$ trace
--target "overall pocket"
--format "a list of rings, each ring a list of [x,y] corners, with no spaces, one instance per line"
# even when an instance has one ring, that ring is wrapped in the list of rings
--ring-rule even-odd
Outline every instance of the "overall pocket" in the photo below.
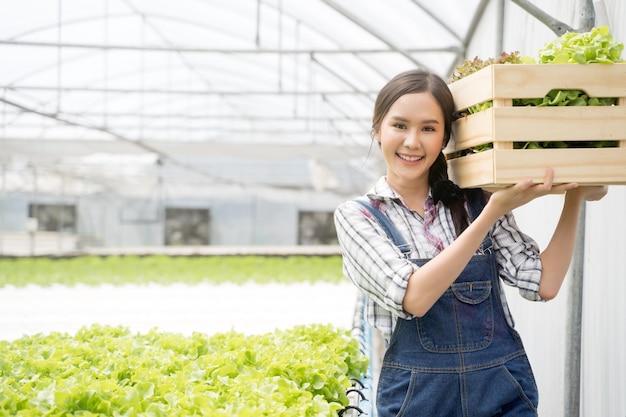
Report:
[[[469,352],[483,349],[489,346],[493,340],[494,320],[492,289],[490,281],[456,282],[450,287],[424,316],[416,320],[420,342],[426,351],[447,353],[454,352]]]
[[[378,417],[418,417],[451,416],[460,415],[462,402],[459,386],[459,375],[452,373],[431,373],[414,371],[383,365],[380,375],[376,401]]]

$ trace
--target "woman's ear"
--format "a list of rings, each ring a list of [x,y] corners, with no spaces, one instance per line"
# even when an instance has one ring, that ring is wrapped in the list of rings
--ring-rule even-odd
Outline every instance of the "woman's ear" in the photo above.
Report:
[[[450,141],[450,137],[449,135],[445,137],[443,142],[442,149],[442,150],[446,148]]]

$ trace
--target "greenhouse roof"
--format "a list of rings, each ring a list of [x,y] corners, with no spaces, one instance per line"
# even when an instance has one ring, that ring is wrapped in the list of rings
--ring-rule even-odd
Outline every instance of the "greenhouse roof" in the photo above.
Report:
[[[0,74],[0,162],[11,171],[37,166],[48,174],[108,180],[120,173],[119,166],[175,166],[178,177],[185,172],[220,183],[220,176],[206,165],[216,158],[270,161],[303,158],[333,163],[365,159],[371,142],[369,135],[371,114],[376,93],[387,80],[400,71],[419,66],[426,67],[446,78],[461,58],[489,1],[485,0],[442,0],[435,3],[422,0],[360,0],[182,0],[175,2],[160,0],[44,1],[1,2],[0,49],[3,59]]]

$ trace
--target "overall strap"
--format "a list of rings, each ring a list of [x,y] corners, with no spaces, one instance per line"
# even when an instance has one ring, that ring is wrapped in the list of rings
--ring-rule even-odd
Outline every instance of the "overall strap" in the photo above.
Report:
[[[411,251],[410,246],[394,226],[387,216],[386,216],[372,204],[368,198],[360,197],[354,200],[365,208],[373,215],[377,222],[383,229],[389,237],[399,249],[406,258],[408,258]]]
[[[486,202],[483,189],[478,188],[468,188],[463,190],[465,194],[469,209],[470,219],[472,222],[479,215],[486,204]]]
[[[410,246],[387,217],[374,206],[368,198],[360,197],[355,200],[370,212],[389,237],[400,250],[407,259],[411,251]],[[486,202],[483,190],[479,188],[470,188],[464,190],[466,195],[471,222],[479,215],[486,204]],[[490,232],[485,238],[481,245],[481,249],[482,253],[490,253],[492,244]]]
[[[474,221],[482,211],[486,204],[485,194],[483,190],[479,188],[469,188],[464,190],[468,206],[470,217],[470,221]],[[491,251],[492,244],[491,237],[491,230],[483,241],[481,245],[481,249],[482,253],[487,253]]]

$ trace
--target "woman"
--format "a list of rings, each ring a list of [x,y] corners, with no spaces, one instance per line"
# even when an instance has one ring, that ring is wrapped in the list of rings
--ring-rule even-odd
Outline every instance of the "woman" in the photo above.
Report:
[[[344,261],[344,272],[367,298],[367,319],[381,331],[388,344],[379,378],[376,402],[379,416],[535,416],[538,402],[537,388],[521,341],[514,327],[499,281],[518,287],[521,295],[530,300],[548,300],[557,296],[572,257],[579,211],[582,201],[600,199],[607,193],[606,187],[580,187],[575,183],[553,185],[553,170],[548,168],[544,182],[536,185],[529,178],[492,194],[463,192],[448,180],[446,161],[442,151],[450,139],[454,108],[453,98],[446,84],[440,77],[423,70],[412,70],[397,75],[382,88],[375,103],[372,128],[372,138],[379,143],[387,168],[386,173],[365,196],[387,218],[411,248],[409,255],[405,256],[366,209],[356,201],[343,202],[335,211],[335,223]],[[511,211],[541,196],[566,192],[561,217],[547,248],[541,254],[536,243],[518,229]]]

